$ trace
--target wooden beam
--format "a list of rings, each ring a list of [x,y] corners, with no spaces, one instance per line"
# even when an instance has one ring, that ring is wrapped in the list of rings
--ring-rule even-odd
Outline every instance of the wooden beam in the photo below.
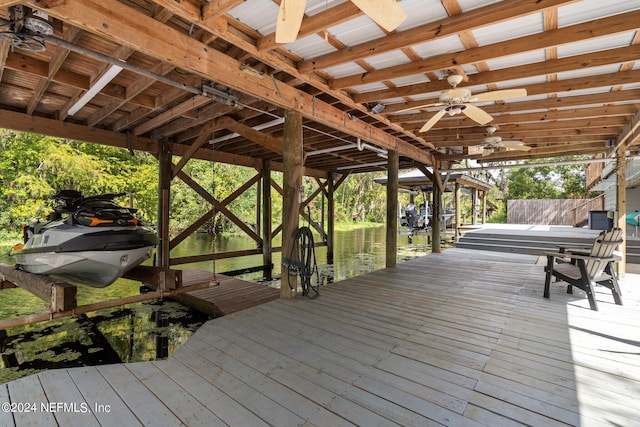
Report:
[[[638,98],[639,89],[621,91],[546,99],[530,101],[514,102],[504,104],[483,106],[486,111],[490,113],[495,112],[504,113],[540,109],[571,107],[579,107],[583,105],[604,104],[632,101]],[[571,91],[578,87],[582,89],[609,87],[612,83],[617,84],[623,81],[627,84],[640,83],[640,69],[632,72],[609,74],[604,78],[600,76],[572,79],[567,80],[573,84],[560,84],[556,86],[552,83],[544,84],[550,86],[546,89],[542,89],[536,94],[553,94],[557,92]],[[437,98],[388,105],[384,113],[392,113],[401,109],[423,105],[432,101],[437,103]],[[413,91],[409,91],[405,94],[396,94],[393,96],[409,96],[424,93],[428,88],[416,84]],[[373,99],[382,99],[390,96],[383,91],[374,96]],[[397,89],[402,92],[411,85]],[[629,78],[616,79],[621,74]],[[526,86],[528,91],[530,86]],[[566,81],[557,81],[561,83]]]
[[[145,121],[145,123],[133,129],[134,135],[138,136],[146,133],[163,124],[175,119],[188,112],[204,106],[212,102],[212,99],[198,95],[193,97],[149,120]]]
[[[176,176],[199,149],[212,137],[212,133],[215,128],[215,123],[211,123],[201,128],[200,133],[196,139],[182,156],[180,160],[177,165],[172,168],[172,178],[175,178]]]
[[[297,253],[293,252],[295,235],[299,225],[299,198],[302,174],[303,157],[302,130],[302,115],[295,111],[286,110],[285,114],[284,129],[284,149],[283,164],[284,168],[283,179],[283,198],[282,221],[283,228],[282,240],[281,297],[290,298],[297,296],[297,273],[290,267],[298,263]]]
[[[10,49],[10,45],[4,41],[0,41],[0,80],[1,82],[2,78],[7,58]]]
[[[165,291],[157,291],[117,299],[79,306],[73,309],[52,313],[45,312],[8,319],[0,320],[0,330],[56,319],[78,315],[104,309],[155,299],[174,296],[182,293],[210,287],[208,282],[190,286],[186,286],[178,289]]]
[[[433,188],[433,207],[431,223],[432,241],[432,253],[441,253],[441,238],[442,216],[442,196],[445,186],[441,179],[440,168],[441,162],[436,160],[433,164],[433,174],[435,178]]]
[[[206,190],[196,182],[188,175],[183,172],[179,172],[178,177],[209,203],[213,205],[215,209],[223,214],[250,237],[259,244],[261,244],[261,238],[240,219],[215,198]]]
[[[386,232],[385,255],[385,264],[386,268],[391,268],[396,267],[397,263],[398,206],[398,187],[399,157],[396,151],[390,150],[388,153],[388,177],[386,189]]]
[[[243,3],[246,0],[210,0],[202,6],[201,16],[202,14],[202,21],[206,22],[211,20],[215,20],[222,17],[231,9]]]
[[[278,154],[283,155],[284,153],[282,140],[271,136],[262,132],[240,123],[227,116],[223,116],[217,120],[217,126],[220,127],[225,128],[242,136],[247,139],[268,149]]]
[[[601,119],[606,120],[610,117],[619,116],[632,116],[636,114],[638,110],[636,105],[609,105],[598,107],[576,108],[565,110],[557,110],[537,112],[530,112],[514,114],[494,115],[494,119],[491,123],[492,125],[504,123],[512,124],[514,123],[537,122],[561,120],[570,120],[589,118]],[[396,116],[390,120],[397,122],[401,122],[406,123],[419,121],[420,126],[435,113],[432,112]],[[501,106],[496,106],[492,110],[498,110]],[[490,112],[487,108],[482,108],[487,112]],[[464,126],[461,122],[457,124]]]
[[[5,67],[20,73],[25,73],[37,76],[43,78],[49,78],[49,66],[47,62],[15,53],[11,53],[7,55],[5,62]],[[52,77],[54,82],[76,89],[88,90],[90,86],[90,78],[84,75],[61,69]]]
[[[126,134],[88,127],[71,123],[4,110],[0,110],[0,128],[12,129],[25,132],[36,133],[50,136],[95,143],[103,145],[113,146],[127,149],[129,147]],[[156,141],[150,139],[138,137],[131,137],[131,144],[133,149],[152,153],[156,153],[158,148]]]
[[[172,165],[172,154],[170,144],[165,140],[161,140],[158,148],[159,152],[157,156],[158,162],[158,208],[157,212],[158,224],[157,228],[159,241],[156,252],[156,261],[155,265],[163,269],[168,269],[170,265],[170,207],[171,185],[172,178],[171,173]]]
[[[454,241],[457,242],[459,238],[461,223],[461,188],[460,184],[457,180],[454,184],[454,196],[455,218]]]
[[[617,247],[622,253],[621,258],[617,263],[618,274],[624,277],[626,270],[626,214],[627,204],[626,200],[627,196],[626,181],[627,176],[626,159],[626,148],[623,146],[619,146],[616,151],[616,166],[615,170],[616,176],[616,200],[617,222],[617,227],[622,228],[622,243]]]
[[[327,244],[327,264],[334,264],[334,251],[335,229],[335,202],[334,197],[336,188],[337,188],[335,180],[335,173],[331,173],[327,181],[327,236],[326,240]]]
[[[263,239],[262,247],[263,265],[272,265],[272,241],[271,237],[272,229],[272,208],[271,185],[271,166],[270,161],[265,160],[261,171],[262,187],[262,241]],[[273,268],[264,270],[264,280],[272,280],[272,272]]]
[[[391,34],[381,38],[356,45],[314,58],[310,58],[300,63],[298,69],[304,73],[309,72],[387,52],[400,49],[450,36],[485,26],[489,23],[497,23],[543,10],[548,8],[570,3],[576,0],[542,0],[508,0],[472,10],[456,16],[452,16],[442,19],[404,31]]]
[[[558,29],[484,46],[465,50],[457,53],[440,55],[418,61],[337,79],[330,83],[331,88],[343,88],[402,77],[419,73],[433,72],[447,68],[452,64],[459,66],[471,64],[495,58],[498,51],[498,56],[504,56],[542,49],[566,43],[581,41],[586,38],[604,36],[620,32],[631,31],[637,28],[637,23],[640,18],[640,11],[636,11],[565,27]],[[586,65],[577,65],[577,69]],[[545,64],[554,61],[544,61]],[[515,76],[511,79],[520,78]]]
[[[494,83],[506,80],[513,80],[553,73],[568,71],[579,70],[590,67],[596,67],[630,61],[635,61],[640,55],[640,45],[634,45],[591,53],[544,61],[470,75],[468,85],[471,86]],[[331,88],[338,89],[382,81],[415,74],[433,72],[447,68],[446,64],[430,58],[419,62],[413,62],[357,75],[336,79],[330,83]],[[491,56],[495,58],[495,50]],[[431,91],[436,90],[433,86]]]
[[[38,275],[15,269],[15,267],[4,264],[0,264],[0,273],[4,276],[4,280],[9,281],[49,303],[51,312],[65,311],[74,309],[77,305],[76,294],[77,296],[77,288],[69,283],[42,275]]]
[[[275,79],[266,79],[240,72],[241,63],[220,52],[129,7],[125,6],[116,0],[65,0],[64,5],[56,3],[47,8],[48,1],[26,0],[27,4],[88,31],[105,37],[113,41],[132,48],[152,57],[169,62],[176,66],[283,108],[298,111],[309,119],[339,130],[356,137],[360,137],[384,148],[398,150],[400,154],[428,164],[430,157],[427,152],[384,131],[360,119],[352,120],[347,117],[347,113],[338,109],[314,96]],[[171,0],[155,1],[166,7],[175,7],[176,3]],[[186,1],[177,6],[183,12]],[[415,140],[428,146],[422,139],[416,137]]]
[[[0,0],[0,8],[7,8],[21,3],[21,0]]]
[[[123,277],[130,280],[138,281],[154,289],[160,289],[163,284],[167,287],[162,290],[172,290],[182,287],[182,270],[161,269],[160,267],[139,265],[126,273]]]
[[[303,19],[298,35],[298,39],[326,30],[328,25],[335,26],[364,14],[354,3],[348,1],[346,2],[314,15]],[[257,46],[258,50],[262,51],[276,48],[280,46],[275,40],[275,32],[260,38],[257,42]],[[301,72],[307,73],[312,70],[301,70]]]

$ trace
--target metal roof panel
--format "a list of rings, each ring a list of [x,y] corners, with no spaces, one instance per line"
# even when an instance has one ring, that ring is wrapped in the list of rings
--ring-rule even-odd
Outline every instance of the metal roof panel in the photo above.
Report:
[[[316,34],[313,34],[309,36],[299,39],[292,43],[286,44],[285,48],[303,59],[316,57],[322,55],[336,51],[337,49],[330,44],[325,42],[324,38]]]
[[[340,78],[353,75],[355,74],[364,73],[366,70],[354,62],[347,62],[349,63],[342,64],[327,68],[322,70],[334,78]]]
[[[443,54],[464,51],[465,47],[457,34],[452,36],[445,37],[432,41],[412,46],[412,49],[423,58],[427,58],[437,56]]]
[[[479,46],[483,46],[542,32],[544,30],[543,13],[535,13],[525,16],[476,29],[472,31]]]
[[[376,25],[372,25],[372,20],[364,15],[328,29],[329,33],[339,40],[342,43],[347,46],[352,46],[371,40],[377,39],[385,36],[385,33]]]
[[[558,8],[558,26],[561,28],[567,26],[602,18],[634,10],[640,9],[640,0],[583,0],[565,5]]]
[[[490,70],[495,70],[523,65],[545,61],[546,58],[545,51],[541,49],[542,50],[537,50],[509,56],[501,57],[485,61]]]
[[[396,31],[404,31],[427,23],[446,18],[448,15],[440,0],[403,0],[399,2],[400,7],[404,10],[408,17],[397,27]]]
[[[623,47],[630,46],[637,31],[631,31],[607,36],[599,37],[561,45],[557,49],[559,58],[590,53],[605,50]]]

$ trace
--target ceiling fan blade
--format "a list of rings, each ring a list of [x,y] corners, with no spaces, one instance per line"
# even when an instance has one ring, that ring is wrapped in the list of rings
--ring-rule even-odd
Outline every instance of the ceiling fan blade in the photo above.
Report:
[[[483,155],[484,149],[485,148],[481,145],[476,145],[478,146],[469,146],[468,149],[468,155]]]
[[[390,32],[400,25],[407,17],[406,13],[404,11],[395,0],[351,0],[354,4],[375,22],[386,30]]]
[[[493,120],[493,117],[480,108],[470,104],[465,104],[466,108],[462,109],[462,113],[479,124],[484,125],[488,123]]]
[[[445,105],[441,103],[432,103],[430,104],[425,104],[399,110],[394,112],[395,113],[399,113],[407,111],[416,110],[432,107]]]
[[[443,117],[446,112],[446,110],[442,109],[432,116],[423,126],[419,131],[420,132],[425,132],[431,129],[439,119]]]
[[[502,141],[501,144],[503,146],[510,149],[524,151],[528,151],[532,148],[519,141]]]
[[[277,22],[275,43],[288,43],[293,42],[296,40],[303,18],[306,5],[306,0],[282,0],[280,6]]]
[[[511,89],[499,90],[488,92],[481,93],[474,96],[474,101],[480,102],[502,100],[514,98],[526,97],[527,93],[526,89],[522,88],[520,89]]]

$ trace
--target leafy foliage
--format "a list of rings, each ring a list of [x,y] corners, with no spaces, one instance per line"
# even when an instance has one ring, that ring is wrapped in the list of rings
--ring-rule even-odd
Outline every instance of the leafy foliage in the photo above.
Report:
[[[0,129],[0,231],[0,238],[17,235],[23,223],[44,217],[52,208],[51,196],[59,189],[76,189],[87,195],[107,193],[126,193],[128,197],[117,202],[138,208],[138,214],[148,223],[156,222],[157,215],[158,163],[151,154],[137,152],[132,155],[124,149]],[[553,167],[545,166],[530,168],[500,170],[496,172],[474,171],[471,176],[496,184],[488,195],[488,206],[495,212],[489,221],[500,221],[505,217],[504,202],[507,198],[560,198],[585,197],[585,167],[578,165]],[[367,173],[349,175],[335,193],[336,223],[366,222],[384,223],[386,215],[386,188],[373,182],[375,178],[386,173]],[[191,159],[183,170],[203,188],[222,201],[259,173],[256,169]],[[212,205],[181,180],[175,179],[172,184],[171,197],[171,228],[173,233],[181,231],[212,210]],[[242,221],[252,226],[257,222],[258,184],[254,183],[248,189],[238,196],[228,205],[228,209]],[[214,226],[219,230],[232,230],[237,227],[217,210],[215,218],[205,222],[203,231],[211,231]],[[273,229],[281,222],[282,198],[278,191],[271,188]],[[323,200],[319,195],[308,206],[310,215],[316,222],[322,219]],[[303,178],[302,186],[306,198],[317,191],[319,184],[314,178]],[[468,198],[462,197],[462,218],[471,218],[471,204]],[[450,208],[453,202],[451,193],[443,195],[443,208]],[[272,172],[272,180],[282,187],[282,173]],[[400,199],[405,206],[408,201],[408,196],[400,194]]]
[[[156,218],[157,192],[157,165],[154,159],[145,154],[137,153],[132,157],[128,151],[113,147],[106,147],[38,135],[0,130],[0,182],[2,189],[0,196],[0,226],[10,235],[19,231],[21,224],[43,218],[52,208],[52,195],[59,189],[76,189],[87,195],[125,192],[131,195],[131,204],[139,209],[139,214],[151,222]],[[129,201],[120,201],[125,205]]]

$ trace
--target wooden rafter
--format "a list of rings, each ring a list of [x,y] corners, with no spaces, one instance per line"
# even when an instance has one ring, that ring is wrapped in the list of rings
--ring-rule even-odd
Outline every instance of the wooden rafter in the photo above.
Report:
[[[150,18],[114,0],[66,0],[63,8],[58,5],[46,9],[47,13],[67,21],[85,30],[108,37],[126,46],[139,49],[146,54],[159,59],[167,59],[174,65],[191,71],[203,77],[237,89],[284,108],[301,112],[305,117],[326,125],[338,128],[347,133],[357,137],[365,138],[382,147],[397,150],[402,154],[424,163],[428,163],[429,159],[428,153],[361,120],[346,120],[346,115],[329,104],[282,82],[278,83],[273,79],[264,79],[245,73],[239,72],[241,64],[216,50],[210,49],[201,43]],[[41,3],[33,0],[26,2],[35,8],[44,7]],[[152,38],[153,43],[144,44],[139,41]]]
[[[320,69],[399,49],[468,31],[485,25],[489,22],[495,23],[521,16],[548,8],[570,3],[575,0],[555,0],[549,1],[527,0],[507,0],[499,3],[472,10],[461,15],[449,17],[404,31],[393,34],[321,56],[302,61],[299,65],[300,72],[309,72],[315,69]]]

